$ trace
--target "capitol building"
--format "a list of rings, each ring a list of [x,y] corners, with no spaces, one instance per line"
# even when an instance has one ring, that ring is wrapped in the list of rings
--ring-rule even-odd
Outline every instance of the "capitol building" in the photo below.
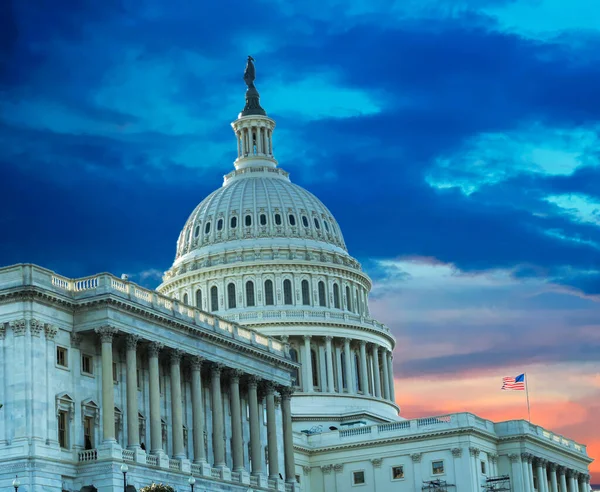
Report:
[[[224,176],[223,186],[202,200],[191,213],[177,239],[174,262],[155,291],[107,273],[72,279],[29,263],[0,268],[0,492],[89,492],[135,491],[154,482],[169,484],[177,491],[388,492],[447,491],[590,492],[589,457],[584,445],[524,420],[493,422],[465,412],[408,420],[401,416],[402,392],[394,383],[394,338],[388,327],[371,317],[368,301],[372,281],[349,252],[339,225],[327,207],[310,192],[292,183],[289,174],[280,168],[274,152],[275,123],[262,107],[254,81],[254,62],[249,58],[244,78],[247,85],[245,107],[231,126],[235,136],[234,169]]]

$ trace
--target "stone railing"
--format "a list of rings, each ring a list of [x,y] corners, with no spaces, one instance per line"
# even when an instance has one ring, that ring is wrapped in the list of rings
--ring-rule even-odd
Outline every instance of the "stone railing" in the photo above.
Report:
[[[159,466],[159,460],[157,455],[152,455],[148,454],[147,456],[146,454],[146,461],[147,465],[156,467]]]
[[[133,450],[123,449],[122,452],[122,458],[124,461],[128,461],[135,462],[135,453]]]
[[[283,344],[274,338],[262,335],[250,328],[243,327],[229,320],[202,311],[192,306],[185,305],[174,299],[162,295],[155,291],[143,288],[133,283],[119,279],[113,275],[104,273],[89,277],[74,279],[63,277],[49,270],[30,264],[19,264],[8,267],[0,268],[0,290],[22,286],[31,285],[62,294],[68,294],[74,299],[81,299],[101,294],[110,294],[130,300],[186,322],[195,326],[202,331],[208,330],[237,340],[241,343],[250,344],[255,348],[288,358],[290,356],[285,353]]]
[[[300,309],[296,310],[288,309],[263,309],[265,310],[249,311],[228,314],[224,312],[221,317],[234,322],[242,322],[246,324],[256,324],[267,323],[273,320],[306,321],[317,321],[321,323],[328,323],[357,325],[369,328],[386,333],[390,333],[389,327],[369,317],[362,316],[348,312],[333,312],[329,310],[316,310]]]
[[[90,449],[92,450],[88,450],[80,451],[78,454],[78,462],[83,462],[96,461],[98,453],[97,454],[97,449]]]
[[[181,461],[177,459],[169,459],[169,469],[171,470],[180,471],[181,469]]]

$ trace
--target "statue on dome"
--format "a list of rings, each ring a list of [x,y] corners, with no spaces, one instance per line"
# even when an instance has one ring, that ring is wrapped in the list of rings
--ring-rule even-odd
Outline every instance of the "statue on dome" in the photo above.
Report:
[[[244,74],[244,80],[249,90],[255,88],[254,84],[255,76],[255,68],[254,61],[253,57],[249,55],[248,58],[247,63]]]

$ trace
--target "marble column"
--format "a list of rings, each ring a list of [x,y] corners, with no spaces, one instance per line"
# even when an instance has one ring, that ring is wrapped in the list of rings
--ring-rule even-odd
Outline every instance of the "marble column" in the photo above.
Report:
[[[383,374],[383,395],[386,400],[390,400],[390,388],[389,369],[387,361],[386,352],[384,348],[381,354]]]
[[[559,480],[560,486],[560,492],[568,492],[566,477],[566,471],[565,467],[559,466],[558,469]]]
[[[337,393],[343,393],[343,381],[342,377],[341,356],[341,349],[339,344],[335,344],[334,350],[335,360],[334,366],[336,369]]]
[[[161,414],[160,403],[159,361],[159,353],[163,346],[162,344],[154,342],[149,344],[148,350],[149,362],[149,396],[150,416],[151,454],[159,454],[163,453],[162,442]]]
[[[373,344],[372,347],[373,370],[374,376],[374,394],[376,398],[381,398],[381,382],[380,377],[379,354],[379,347],[375,344]]]
[[[391,351],[387,351],[387,355],[386,356],[388,365],[388,369],[390,381],[390,397],[391,401],[395,403],[395,386],[394,382],[393,363],[393,358],[392,353]]]
[[[223,409],[221,389],[221,373],[223,366],[220,364],[213,364],[211,367],[211,385],[212,407],[212,435],[214,462],[214,467],[218,468],[222,468],[226,467],[224,441],[224,424]]]
[[[369,385],[367,369],[366,343],[366,342],[364,340],[360,342],[360,364],[361,376],[360,374],[361,381],[360,381],[363,394],[368,396],[369,392]]]
[[[354,385],[354,381],[352,367],[352,357],[349,338],[344,338],[344,350],[345,372],[346,386],[348,394],[355,394],[356,391]]]
[[[258,404],[257,386],[260,379],[254,376],[250,376],[248,380],[248,396],[250,427],[250,446],[251,468],[251,475],[259,475],[263,473],[262,466],[260,427],[260,418]]]
[[[311,335],[304,335],[304,340],[305,346],[304,355],[302,364],[304,384],[303,388],[304,392],[314,392],[313,383],[313,379],[312,374],[313,370],[312,366],[311,347]]]
[[[536,469],[536,473],[538,485],[538,491],[541,492],[545,492],[545,489],[544,484],[546,480],[545,475],[543,468],[543,460],[537,459],[536,459],[534,463]]]
[[[115,435],[114,395],[113,368],[112,345],[113,337],[117,332],[116,328],[109,326],[105,326],[94,330],[99,334],[101,341],[102,380],[102,404],[103,442],[116,442]]]
[[[137,344],[140,337],[133,335],[128,335],[126,339],[126,374],[127,415],[128,445],[128,449],[135,449],[140,447],[139,436],[138,401],[137,376]]]
[[[523,468],[520,462],[520,455],[516,454],[509,454],[508,457],[510,461],[510,474],[512,486],[514,491],[521,491],[525,492],[527,490],[523,485],[524,481],[523,480],[524,477]],[[491,476],[495,476],[493,472]]]
[[[193,357],[191,361],[191,380],[192,402],[193,441],[194,457],[194,463],[206,463],[206,456],[204,442],[204,417],[202,393],[201,370],[203,358],[199,357]]]
[[[579,477],[579,484],[580,492],[589,492],[590,490],[589,482],[590,480],[590,476],[586,474],[580,474]]]
[[[568,480],[569,486],[569,492],[579,492],[577,491],[576,482],[576,478],[575,478],[577,474],[578,473],[573,470],[569,470],[567,473]]]
[[[327,370],[327,391],[331,393],[335,392],[334,381],[333,354],[332,349],[332,338],[334,338],[330,336],[325,337],[326,343],[326,349],[325,347],[326,352]]]
[[[230,374],[230,390],[231,412],[231,421],[232,437],[231,441],[232,453],[233,471],[238,472],[244,470],[243,449],[241,405],[240,399],[239,380],[243,373],[238,370],[233,370]]]
[[[556,464],[553,463],[549,463],[548,466],[550,473],[550,482],[551,492],[558,492],[558,485],[556,473]]]
[[[171,410],[172,434],[173,457],[181,459],[187,457],[183,445],[183,429],[182,406],[181,377],[181,362],[182,352],[174,349],[170,354]]]
[[[529,454],[525,453],[521,454],[522,465],[523,487],[523,492],[533,492],[531,488],[531,482],[529,468],[530,468],[529,461]]]
[[[528,459],[528,468],[530,484],[530,488],[532,492],[536,490],[534,486],[534,467],[533,465],[534,459],[533,455],[529,454]]]
[[[476,490],[480,490],[481,488],[480,472],[479,461],[480,449],[476,447],[469,447],[469,451],[471,458],[471,465],[470,467],[472,471],[473,482],[476,486]]]
[[[284,448],[285,474],[285,481],[288,483],[295,483],[295,464],[293,444],[292,422],[291,405],[291,400],[293,389],[289,387],[280,387],[280,392],[282,399],[283,440]]]
[[[278,447],[277,440],[277,430],[275,406],[274,385],[269,382],[266,385],[266,399],[267,421],[268,459],[269,463],[268,468],[270,479],[279,479]]]

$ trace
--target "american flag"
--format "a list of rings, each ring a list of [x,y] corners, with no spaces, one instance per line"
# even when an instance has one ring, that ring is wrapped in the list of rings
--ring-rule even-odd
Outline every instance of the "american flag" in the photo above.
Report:
[[[504,377],[503,380],[502,390],[512,390],[525,391],[525,374],[521,374],[515,377]]]

